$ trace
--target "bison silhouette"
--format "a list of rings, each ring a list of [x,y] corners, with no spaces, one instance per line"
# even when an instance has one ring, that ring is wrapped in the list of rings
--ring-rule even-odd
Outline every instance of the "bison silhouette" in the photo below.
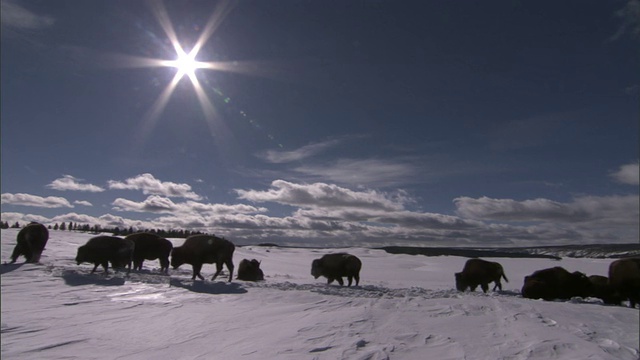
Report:
[[[15,263],[19,256],[23,255],[25,258],[27,263],[38,263],[49,238],[49,232],[45,226],[36,222],[32,222],[20,230],[17,236],[17,243],[11,255],[11,263]]]
[[[312,263],[311,274],[316,279],[322,275],[328,279],[327,284],[331,284],[335,279],[342,287],[344,284],[342,277],[348,277],[348,286],[351,286],[353,278],[355,281],[355,285],[358,286],[360,277],[358,276],[362,266],[360,259],[353,255],[345,253],[337,253],[333,254],[328,254],[319,259],[315,259]]]
[[[209,235],[192,235],[186,239],[182,246],[174,247],[171,254],[171,266],[176,269],[183,264],[191,264],[193,271],[192,280],[195,280],[196,276],[202,280],[204,279],[200,272],[204,263],[216,264],[216,272],[211,279],[212,281],[221,273],[224,263],[229,271],[229,277],[228,282],[232,281],[234,266],[232,259],[235,249],[235,245],[228,240]]]

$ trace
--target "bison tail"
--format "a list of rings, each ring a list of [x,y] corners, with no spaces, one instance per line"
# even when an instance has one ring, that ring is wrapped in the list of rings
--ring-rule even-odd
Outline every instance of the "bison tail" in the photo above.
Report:
[[[507,283],[508,282],[510,281],[508,279],[504,273],[503,271],[501,275]]]

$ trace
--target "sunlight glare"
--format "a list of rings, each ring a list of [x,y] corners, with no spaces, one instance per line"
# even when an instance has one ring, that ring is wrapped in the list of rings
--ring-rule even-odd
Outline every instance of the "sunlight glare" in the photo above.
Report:
[[[170,66],[177,68],[178,72],[178,77],[181,78],[185,75],[191,79],[195,79],[195,70],[202,67],[200,63],[195,60],[195,51],[192,51],[188,54],[180,48],[177,55],[178,56],[176,60],[170,63]]]

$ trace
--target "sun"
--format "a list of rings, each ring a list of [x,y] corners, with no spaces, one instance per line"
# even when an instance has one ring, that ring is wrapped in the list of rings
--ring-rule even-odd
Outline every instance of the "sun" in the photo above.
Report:
[[[196,51],[193,50],[187,53],[178,45],[176,51],[177,52],[177,56],[176,60],[166,62],[166,66],[175,67],[177,70],[176,77],[179,81],[182,77],[187,76],[193,82],[195,81],[196,77],[195,73],[196,69],[207,67],[206,63],[199,62],[195,60],[196,55]]]

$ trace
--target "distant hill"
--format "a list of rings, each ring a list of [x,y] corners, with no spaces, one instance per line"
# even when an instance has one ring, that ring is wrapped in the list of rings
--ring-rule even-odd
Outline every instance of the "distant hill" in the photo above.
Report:
[[[376,248],[394,254],[424,255],[427,256],[452,256],[475,257],[497,257],[520,258],[541,258],[560,259],[564,257],[579,258],[618,258],[636,256],[640,256],[640,244],[595,244],[591,245],[571,245],[528,247],[498,248],[477,248],[423,247],[397,246],[388,246]]]

